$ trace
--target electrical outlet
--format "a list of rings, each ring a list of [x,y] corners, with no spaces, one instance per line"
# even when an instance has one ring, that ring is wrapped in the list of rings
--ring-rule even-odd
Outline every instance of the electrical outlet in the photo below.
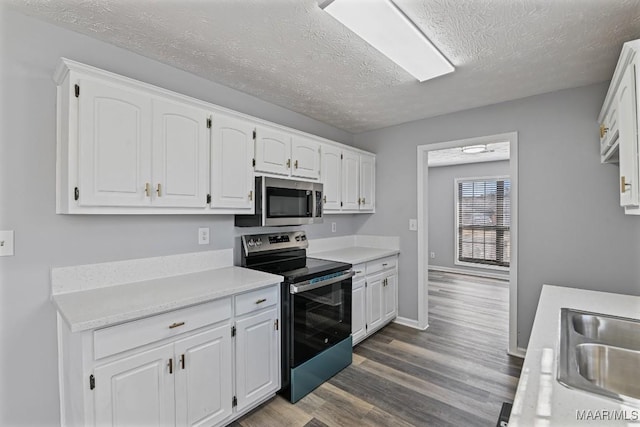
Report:
[[[436,255],[436,253],[432,251],[431,253],[430,251],[430,257],[431,259],[435,259]]]
[[[14,256],[14,230],[8,230],[6,231],[0,231],[0,256]]]
[[[205,228],[199,228],[198,231],[198,244],[202,245],[209,244],[209,233],[210,229],[207,227],[203,227]]]
[[[331,230],[334,234],[336,231],[336,224],[337,223],[333,222],[331,224]]]
[[[409,219],[409,230],[412,231],[417,231],[417,219]]]

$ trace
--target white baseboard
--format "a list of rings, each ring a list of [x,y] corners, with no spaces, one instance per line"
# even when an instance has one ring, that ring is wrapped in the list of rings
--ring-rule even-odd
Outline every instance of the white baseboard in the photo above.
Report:
[[[523,359],[525,358],[526,353],[526,349],[521,347],[519,347],[515,350],[517,351],[513,351],[507,350],[507,354],[516,357]]]
[[[428,325],[423,328],[419,327],[418,321],[417,320],[401,317],[400,318],[399,316],[395,318],[394,323],[396,323],[416,329],[424,331],[428,328]]]
[[[481,271],[461,269],[462,268],[454,268],[441,266],[429,265],[429,270],[445,272],[483,277],[498,279],[509,281],[509,275]]]

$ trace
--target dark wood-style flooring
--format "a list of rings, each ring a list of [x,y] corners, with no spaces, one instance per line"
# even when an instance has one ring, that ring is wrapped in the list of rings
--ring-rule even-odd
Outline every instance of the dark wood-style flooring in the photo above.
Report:
[[[422,331],[392,323],[354,348],[353,364],[338,374],[294,405],[278,396],[232,424],[234,427],[329,426],[495,426],[503,401],[512,402],[523,360],[506,355],[508,340],[508,282],[447,273],[429,272],[429,329]]]

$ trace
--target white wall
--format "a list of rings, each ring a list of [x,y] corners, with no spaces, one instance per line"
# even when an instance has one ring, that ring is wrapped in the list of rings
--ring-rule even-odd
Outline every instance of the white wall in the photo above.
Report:
[[[408,230],[408,219],[417,217],[416,149],[417,145],[518,131],[519,185],[518,346],[527,345],[542,284],[547,283],[588,289],[640,295],[640,217],[625,216],[618,204],[618,169],[615,165],[600,165],[597,117],[607,89],[607,83],[551,93],[455,113],[361,134],[355,136],[355,145],[377,153],[377,213],[366,221],[360,232],[366,234],[399,235],[401,240],[399,303],[399,316],[417,319],[417,233]]]
[[[352,135],[301,115],[149,59],[8,10],[0,1],[0,192],[0,229],[15,229],[15,256],[0,259],[0,425],[54,425],[59,423],[55,312],[50,300],[50,267],[56,267],[233,247],[236,235],[245,233],[244,229],[233,229],[233,216],[64,216],[55,214],[56,89],[52,77],[59,58],[63,56],[285,125],[345,143],[352,142]],[[324,237],[355,233],[363,218],[340,214],[321,226],[309,228],[309,237]],[[197,228],[201,226],[211,227],[211,245],[197,246]],[[337,234],[330,234],[330,222],[337,222]]]
[[[429,167],[428,172],[428,221],[429,233],[428,252],[435,252],[435,259],[429,259],[429,265],[458,269],[480,274],[484,273],[499,274],[508,277],[508,272],[501,270],[456,265],[455,241],[456,237],[455,227],[456,223],[455,218],[457,194],[454,183],[457,178],[468,178],[502,176],[509,176],[509,161],[495,161],[489,162],[464,164],[438,167]]]

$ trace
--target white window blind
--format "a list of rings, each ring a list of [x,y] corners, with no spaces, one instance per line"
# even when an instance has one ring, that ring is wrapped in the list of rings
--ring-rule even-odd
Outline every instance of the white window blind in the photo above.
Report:
[[[510,198],[511,188],[509,178],[499,177],[501,178],[461,179],[456,181],[457,193],[457,258],[459,262],[505,267],[509,267],[510,261],[510,227],[511,221]]]

